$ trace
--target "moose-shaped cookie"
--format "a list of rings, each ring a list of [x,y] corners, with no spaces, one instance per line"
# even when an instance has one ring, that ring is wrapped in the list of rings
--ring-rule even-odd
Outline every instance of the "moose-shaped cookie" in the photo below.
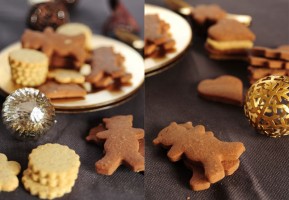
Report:
[[[22,36],[21,40],[23,48],[27,48],[32,49],[39,50],[46,54],[50,58],[55,54],[62,57],[70,57],[75,59],[74,63],[76,67],[80,67],[84,63],[86,58],[85,43],[85,36],[82,34],[74,36],[70,36],[64,35],[57,33],[55,33],[51,27],[47,27],[44,32],[34,31],[27,29]]]
[[[166,147],[170,148],[168,154],[169,159],[174,162],[178,161],[182,158],[183,154],[191,161],[198,162],[202,163],[203,167],[204,167],[205,175],[210,183],[214,183],[224,178],[225,174],[223,165],[221,161],[231,161],[239,159],[240,155],[246,150],[243,144],[239,142],[224,142],[219,140],[214,136],[212,132],[206,132],[204,126],[200,125],[191,128],[185,127],[174,122],[167,127],[162,130],[161,131],[153,142],[156,145],[162,145]]]

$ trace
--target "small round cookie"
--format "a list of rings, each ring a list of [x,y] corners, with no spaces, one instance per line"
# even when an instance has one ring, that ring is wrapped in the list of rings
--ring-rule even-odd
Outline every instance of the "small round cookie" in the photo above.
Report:
[[[72,182],[69,184],[62,187],[51,187],[43,185],[40,183],[34,182],[27,174],[26,169],[23,174],[22,181],[23,184],[25,189],[29,191],[31,194],[36,196],[36,195],[41,199],[52,199],[62,197],[64,194],[69,193],[70,193],[74,184],[74,182]]]
[[[62,25],[56,29],[56,32],[62,34],[72,36],[76,35],[83,34],[85,35],[86,45],[86,50],[90,51],[90,50],[94,49],[92,47],[92,32],[90,28],[86,25],[81,23],[68,23],[63,25]]]
[[[60,83],[74,83],[81,84],[85,82],[85,77],[77,71],[75,70],[60,69],[56,69],[48,72],[48,78],[52,78],[56,81]]]
[[[17,176],[17,174],[19,174],[21,168],[20,164],[14,161],[8,161],[6,156],[4,154],[0,154],[0,191],[10,192],[15,190],[18,187],[19,183]]]
[[[39,174],[40,177],[45,177],[53,179],[55,178],[64,179],[77,172],[80,166],[80,162],[79,157],[75,152],[75,151],[71,149],[66,146],[58,144],[53,144],[49,143],[47,144],[38,146],[37,148],[33,149],[29,156],[29,160],[28,167],[33,173]]]
[[[12,51],[9,55],[9,63],[11,67],[11,73],[13,81],[18,84],[25,86],[29,86],[33,87],[38,86],[45,82],[47,76],[49,64],[49,60],[47,56],[43,53],[35,50],[29,49],[19,49]]]

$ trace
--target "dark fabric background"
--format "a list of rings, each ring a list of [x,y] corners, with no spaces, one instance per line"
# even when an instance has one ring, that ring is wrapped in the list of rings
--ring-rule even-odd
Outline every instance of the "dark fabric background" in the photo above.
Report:
[[[90,129],[98,124],[102,118],[120,114],[133,114],[135,127],[143,127],[144,105],[144,87],[142,87],[135,97],[128,102],[115,108],[98,112],[94,112],[85,114],[57,114],[57,123],[45,137],[36,142],[23,142],[13,139],[0,121],[0,152],[6,154],[9,159],[20,162],[22,169],[27,169],[28,156],[32,149],[38,146],[49,142],[67,145],[74,150],[80,155],[81,165],[78,179],[71,193],[64,196],[63,199],[87,200],[92,199],[96,200],[117,199],[129,200],[130,199],[144,199],[144,175],[140,173],[136,173],[132,172],[125,167],[121,167],[113,176],[104,176],[95,173],[94,163],[101,158],[103,149],[93,144],[86,143],[84,139]],[[24,0],[0,0],[0,49],[1,49],[13,42],[18,41],[25,27],[25,20],[28,10],[28,6]],[[95,33],[99,33],[103,23],[110,13],[107,0],[80,0],[79,5],[72,15],[72,21],[82,22],[90,26]],[[0,199],[18,200],[31,199],[38,199],[32,196],[24,189],[21,183],[16,191],[10,193],[0,192]],[[139,23],[143,28],[143,1],[125,0],[123,2],[126,4]],[[4,97],[0,97],[1,106],[4,101]],[[21,172],[19,177],[23,176]]]
[[[246,120],[242,108],[219,103],[209,102],[198,97],[196,88],[199,81],[208,78],[212,78],[224,74],[234,75],[242,79],[246,90],[248,87],[246,63],[229,61],[218,61],[210,60],[203,49],[204,39],[194,36],[193,45],[176,65],[163,73],[146,79],[146,89],[145,96],[146,100],[145,115],[146,142],[146,174],[145,179],[146,199],[171,200],[183,200],[187,198],[194,199],[289,199],[288,185],[289,181],[289,137],[274,139],[256,133]],[[181,122],[192,121],[194,125],[201,124],[208,130],[213,131],[218,138],[225,141],[239,141],[244,143],[246,151],[241,157],[241,163],[239,168],[232,176],[226,177],[206,191],[196,192],[190,191],[189,182],[192,173],[184,167],[182,163],[171,163],[166,156],[166,150],[152,145],[152,140],[157,136],[158,132],[172,121]],[[228,0],[188,0],[193,5],[204,3],[217,3],[230,12],[248,14],[253,16],[252,30],[257,36],[256,44],[271,47],[275,47],[282,44],[289,44],[289,4],[288,0],[253,0],[234,1]],[[165,6],[162,0],[146,0],[147,3]]]

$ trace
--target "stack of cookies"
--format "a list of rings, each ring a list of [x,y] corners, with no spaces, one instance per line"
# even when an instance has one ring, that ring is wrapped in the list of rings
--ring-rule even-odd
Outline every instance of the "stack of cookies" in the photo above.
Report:
[[[175,43],[174,39],[172,39],[171,34],[169,31],[170,29],[170,25],[163,20],[159,18],[159,15],[155,14],[151,14],[149,15],[145,15],[145,46],[144,51],[145,57],[151,57],[156,58],[163,57],[169,52],[173,51],[175,47]]]
[[[266,47],[254,47],[251,51],[251,55],[250,53],[249,60],[250,66],[248,67],[249,77],[249,82],[252,84],[261,78],[271,75],[289,75],[289,46],[287,45],[282,45],[284,46],[280,46],[275,49],[271,49]]]
[[[229,19],[222,19],[208,29],[208,37],[206,41],[205,47],[209,54],[210,58],[215,59],[246,59],[249,51],[253,47],[253,43],[255,39],[255,34],[247,27],[239,22],[235,20]]]
[[[35,50],[27,49],[21,49],[13,51],[9,55],[9,63],[11,67],[11,71],[12,79],[18,84],[25,86],[31,86],[29,87],[37,86],[45,82],[48,71],[49,60],[47,56],[43,53]]]
[[[51,199],[61,197],[65,194],[70,192],[77,178],[80,164],[79,156],[72,150],[65,146],[58,144],[47,144],[39,146],[33,150],[29,157],[28,169],[23,172],[22,182],[26,190],[30,191],[31,194],[39,196],[39,198],[44,199]]]
[[[234,173],[238,169],[240,162],[239,158],[245,150],[245,148],[243,144],[239,142],[224,142],[219,140],[214,136],[213,132],[205,131],[205,127],[201,125],[193,126],[191,122],[180,124],[173,122],[162,130],[161,131],[153,142],[156,145],[160,145],[170,149],[167,154],[167,155],[172,162],[176,162],[184,158],[185,165],[191,170],[193,171],[193,175],[190,181],[191,188],[195,191],[204,190],[209,188],[211,183],[216,183],[226,176]]]

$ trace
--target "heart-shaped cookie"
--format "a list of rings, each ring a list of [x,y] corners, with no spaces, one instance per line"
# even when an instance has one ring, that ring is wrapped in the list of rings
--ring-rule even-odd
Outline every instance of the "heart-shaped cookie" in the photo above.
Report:
[[[209,28],[208,33],[209,38],[210,38],[217,41],[241,41],[239,40],[254,41],[255,39],[255,34],[247,27],[239,22],[235,20],[227,19],[223,19],[218,22],[218,23],[214,25]]]
[[[200,82],[197,89],[200,96],[209,100],[225,103],[237,105],[242,105],[243,101],[243,86],[242,82],[239,78],[232,76],[228,75],[224,75],[214,79],[210,79],[204,80]]]

